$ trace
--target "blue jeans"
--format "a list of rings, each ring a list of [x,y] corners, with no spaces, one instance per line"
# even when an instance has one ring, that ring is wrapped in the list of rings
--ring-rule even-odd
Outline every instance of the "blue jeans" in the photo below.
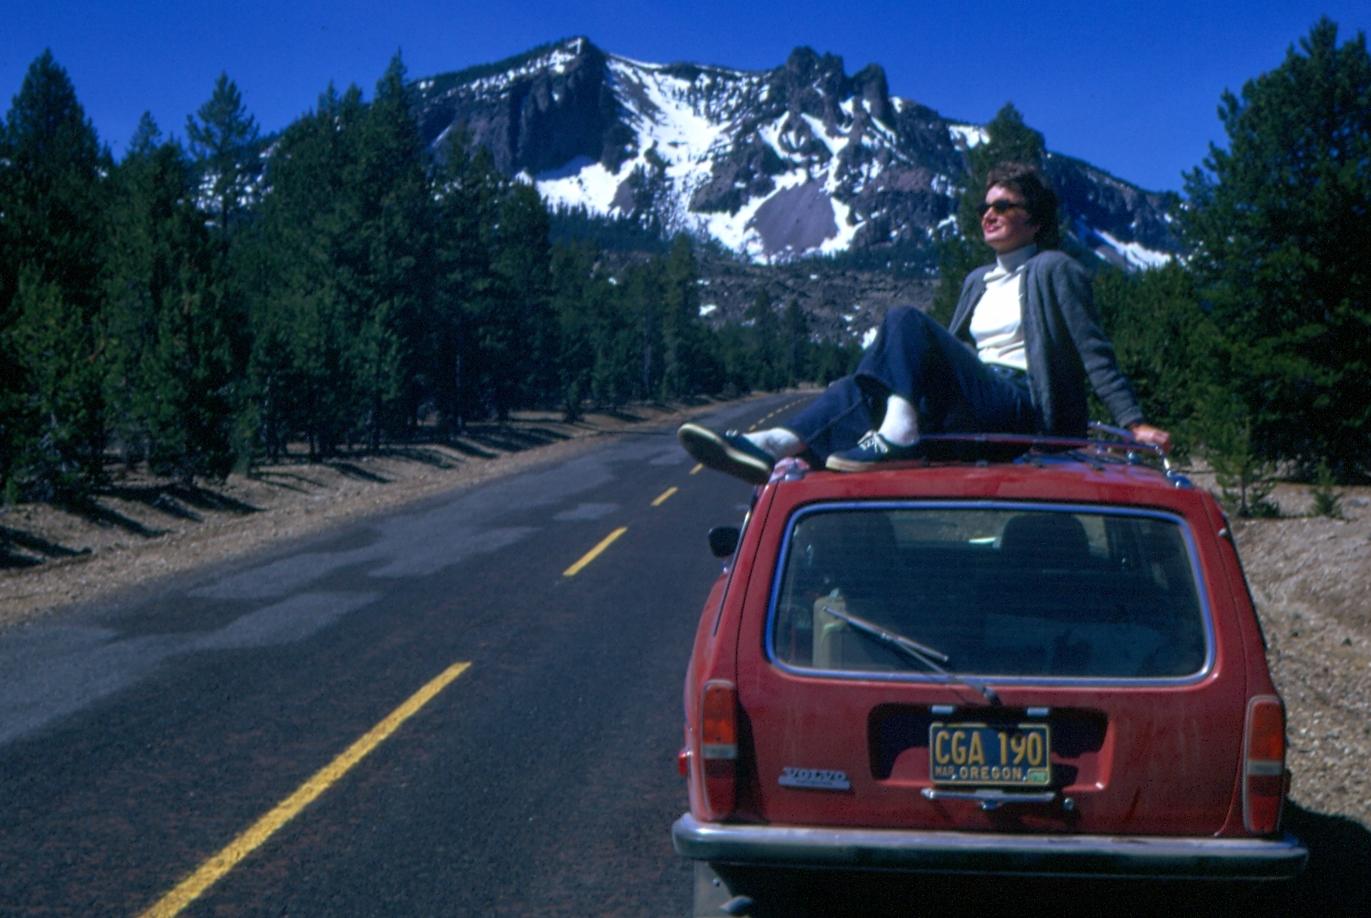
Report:
[[[1027,374],[983,363],[973,350],[924,313],[911,307],[896,307],[887,314],[872,345],[867,349],[855,373],[837,381],[782,425],[797,435],[821,463],[832,453],[854,447],[866,433],[879,427],[889,394],[898,394],[912,403],[918,412],[921,433],[976,432],[1036,433],[1042,425],[1030,393]]]

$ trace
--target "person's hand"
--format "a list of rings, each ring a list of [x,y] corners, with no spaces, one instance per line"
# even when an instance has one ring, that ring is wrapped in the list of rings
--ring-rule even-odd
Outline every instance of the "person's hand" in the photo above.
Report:
[[[1157,447],[1165,454],[1170,452],[1171,446],[1171,436],[1168,431],[1148,424],[1133,424],[1129,429],[1135,439],[1141,443]]]

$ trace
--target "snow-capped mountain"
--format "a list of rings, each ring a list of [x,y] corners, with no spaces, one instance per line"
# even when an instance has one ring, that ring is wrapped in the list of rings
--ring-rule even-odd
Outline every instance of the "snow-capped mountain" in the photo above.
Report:
[[[574,38],[499,63],[416,81],[425,140],[437,146],[451,130],[463,130],[471,144],[487,147],[501,171],[531,180],[549,202],[612,216],[653,217],[668,229],[708,237],[756,262],[770,262],[902,243],[925,244],[953,213],[966,172],[966,150],[985,138],[981,126],[947,120],[929,107],[890,95],[884,71],[876,64],[848,76],[840,58],[800,48],[773,71],[750,72],[705,65],[643,63],[604,52],[584,38]],[[1048,168],[1078,240],[1120,263],[1144,267],[1165,260],[1178,248],[1165,215],[1168,196],[1144,191],[1077,160],[1049,155]]]

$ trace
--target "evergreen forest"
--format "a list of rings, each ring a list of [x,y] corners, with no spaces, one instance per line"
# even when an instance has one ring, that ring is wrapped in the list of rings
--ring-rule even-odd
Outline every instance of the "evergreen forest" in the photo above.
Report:
[[[527,409],[558,410],[568,417],[643,400],[678,400],[824,382],[851,370],[859,354],[853,343],[816,340],[797,303],[774,302],[760,289],[742,322],[711,326],[700,316],[698,254],[686,236],[664,239],[650,226],[549,211],[532,186],[500,175],[485,154],[453,135],[432,151],[421,140],[403,64],[397,55],[366,101],[358,88],[324,90],[313,109],[276,136],[263,136],[231,78],[222,74],[180,137],[168,135],[145,114],[119,162],[100,141],[59,61],[46,52],[33,62],[0,125],[0,484],[5,500],[64,500],[101,487],[122,464],[188,482],[292,455],[320,458],[414,441],[458,437],[468,425]],[[1176,219],[1187,254],[1161,269],[1126,275],[1079,251],[1093,266],[1100,315],[1153,423],[1173,429],[1182,450],[1205,454],[1244,498],[1243,513],[1260,507],[1260,483],[1276,473],[1360,480],[1371,470],[1371,277],[1363,228],[1371,207],[1371,62],[1363,35],[1339,42],[1337,25],[1324,18],[1290,48],[1284,63],[1218,100],[1227,141],[1187,174]],[[1045,142],[1008,103],[988,126],[989,142],[973,148],[956,232],[937,243],[941,282],[934,310],[946,319],[967,269],[989,260],[974,216],[985,172],[1001,158],[1043,163]]]

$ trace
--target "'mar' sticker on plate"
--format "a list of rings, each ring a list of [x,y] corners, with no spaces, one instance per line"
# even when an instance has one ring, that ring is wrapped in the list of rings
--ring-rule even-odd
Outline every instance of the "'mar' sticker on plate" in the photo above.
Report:
[[[851,786],[847,776],[844,771],[793,767],[789,765],[783,769],[779,779],[779,785],[789,787],[831,790],[849,790]]]

